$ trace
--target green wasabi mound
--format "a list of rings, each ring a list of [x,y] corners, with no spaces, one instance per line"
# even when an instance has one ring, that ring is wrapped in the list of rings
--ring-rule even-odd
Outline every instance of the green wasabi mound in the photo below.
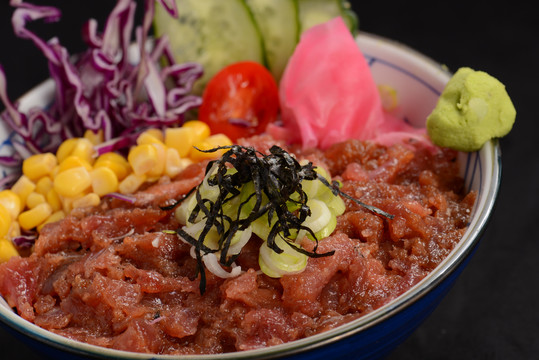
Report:
[[[510,132],[515,121],[516,111],[504,85],[495,78],[484,72],[465,67],[459,69],[448,82],[441,95],[435,108],[428,117],[426,123],[427,131],[433,143],[441,147],[447,147],[457,150],[467,152],[477,151],[490,139],[503,137]]]

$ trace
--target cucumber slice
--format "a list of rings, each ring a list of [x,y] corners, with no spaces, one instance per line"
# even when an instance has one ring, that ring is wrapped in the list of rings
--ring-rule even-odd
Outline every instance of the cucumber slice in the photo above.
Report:
[[[232,63],[245,60],[252,60],[266,65],[262,39],[258,28],[249,9],[244,0],[176,0],[179,16],[178,20],[171,17],[161,5],[156,6],[154,21],[154,30],[156,36],[168,35],[175,59],[178,63],[191,62],[198,62],[204,66],[204,75],[196,82],[193,90],[196,94],[201,94],[207,82],[222,68]]]
[[[279,81],[289,59],[292,54],[299,39],[299,21],[297,0],[245,0],[253,14],[254,18],[258,25],[262,35],[269,70],[277,81]]]
[[[354,36],[358,34],[359,32],[359,19],[357,13],[353,10],[351,5],[350,2],[346,1],[342,0],[344,1],[341,1],[341,15],[348,26],[348,27]]]
[[[341,16],[353,34],[357,33],[358,26],[358,19],[349,2],[345,0],[297,0],[298,4],[300,24],[300,34],[312,27],[319,24],[330,20],[338,16]]]

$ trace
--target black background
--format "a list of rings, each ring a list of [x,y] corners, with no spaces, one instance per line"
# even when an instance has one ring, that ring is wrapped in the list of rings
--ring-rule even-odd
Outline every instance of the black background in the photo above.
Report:
[[[502,184],[493,218],[472,260],[442,303],[412,336],[390,355],[388,359],[530,359],[539,358],[539,283],[537,265],[539,254],[539,156],[537,136],[539,117],[535,108],[539,101],[538,87],[539,83],[539,27],[536,22],[537,14],[529,1],[526,6],[516,1],[495,4],[491,1],[454,3],[432,1],[421,5],[408,2],[352,1],[353,7],[358,14],[362,31],[378,34],[401,42],[448,66],[451,71],[467,66],[490,73],[505,84],[517,110],[517,121],[511,133],[501,140],[503,167]],[[43,57],[30,41],[15,38],[10,22],[11,12],[7,0],[3,0],[0,6],[0,63],[7,73],[9,97],[15,99],[48,77],[47,66]],[[114,5],[114,0],[73,1],[36,0],[35,3],[53,5],[60,8],[64,15],[59,23],[32,25],[43,38],[58,36],[61,42],[72,54],[83,49],[80,31],[82,23],[90,17],[96,18],[102,28],[106,15]],[[41,359],[39,355],[0,328],[0,358],[5,359],[23,358],[28,360]]]

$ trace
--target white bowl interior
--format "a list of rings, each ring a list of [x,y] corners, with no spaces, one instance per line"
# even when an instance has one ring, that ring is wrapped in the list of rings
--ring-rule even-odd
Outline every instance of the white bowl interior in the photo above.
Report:
[[[478,195],[471,223],[464,237],[444,262],[428,276],[406,293],[388,304],[352,322],[327,332],[294,342],[266,349],[221,355],[219,359],[234,358],[238,359],[256,357],[262,354],[275,356],[330,342],[339,337],[355,333],[382,320],[433,287],[450,272],[470,250],[476,242],[492,210],[499,183],[500,170],[499,163],[499,150],[496,142],[489,142],[478,153],[460,154],[461,173],[465,180],[467,189],[477,191]],[[426,117],[433,109],[439,96],[451,74],[441,66],[430,59],[401,44],[369,34],[360,34],[357,39],[358,44],[370,64],[374,79],[377,83],[390,85],[396,90],[399,102],[408,121],[416,126],[424,126]],[[112,359],[143,359],[152,358],[167,359],[173,357],[123,352],[80,343],[51,333],[22,319],[11,310],[4,299],[0,298],[0,319],[18,331],[27,334],[35,339],[64,348],[74,348],[83,353],[88,353]],[[20,100],[20,107],[25,110],[33,106],[45,107],[53,99],[54,85],[51,81],[47,81],[31,91]],[[12,154],[11,136],[4,124],[0,124],[0,155]],[[217,358],[214,356],[196,356],[201,359]],[[10,171],[1,169],[4,176]]]

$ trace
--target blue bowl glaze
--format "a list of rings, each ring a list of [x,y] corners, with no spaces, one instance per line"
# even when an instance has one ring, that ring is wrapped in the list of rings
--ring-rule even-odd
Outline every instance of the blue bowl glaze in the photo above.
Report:
[[[468,229],[459,243],[442,263],[421,281],[399,297],[360,318],[326,332],[278,346],[242,352],[216,355],[178,356],[142,354],[103,348],[75,341],[56,335],[22,319],[12,311],[4,300],[0,297],[0,324],[17,337],[38,351],[55,359],[186,359],[288,359],[303,360],[344,358],[349,359],[373,359],[385,356],[409,336],[436,307],[449,290],[471,258],[492,213],[498,192],[501,174],[501,151],[497,141],[489,141],[479,152],[459,154],[460,172],[464,179],[466,188],[477,192],[477,198]],[[405,120],[416,126],[424,126],[426,118],[434,107],[451,73],[427,57],[401,44],[374,35],[362,33],[357,39],[357,43],[369,62],[376,83],[390,86],[398,93],[399,104]],[[50,80],[34,89],[20,99],[20,109],[24,110],[34,106],[45,107],[52,99],[54,87]],[[13,151],[10,131],[0,123],[0,155],[9,155]],[[2,177],[8,176],[10,171],[2,167]]]

